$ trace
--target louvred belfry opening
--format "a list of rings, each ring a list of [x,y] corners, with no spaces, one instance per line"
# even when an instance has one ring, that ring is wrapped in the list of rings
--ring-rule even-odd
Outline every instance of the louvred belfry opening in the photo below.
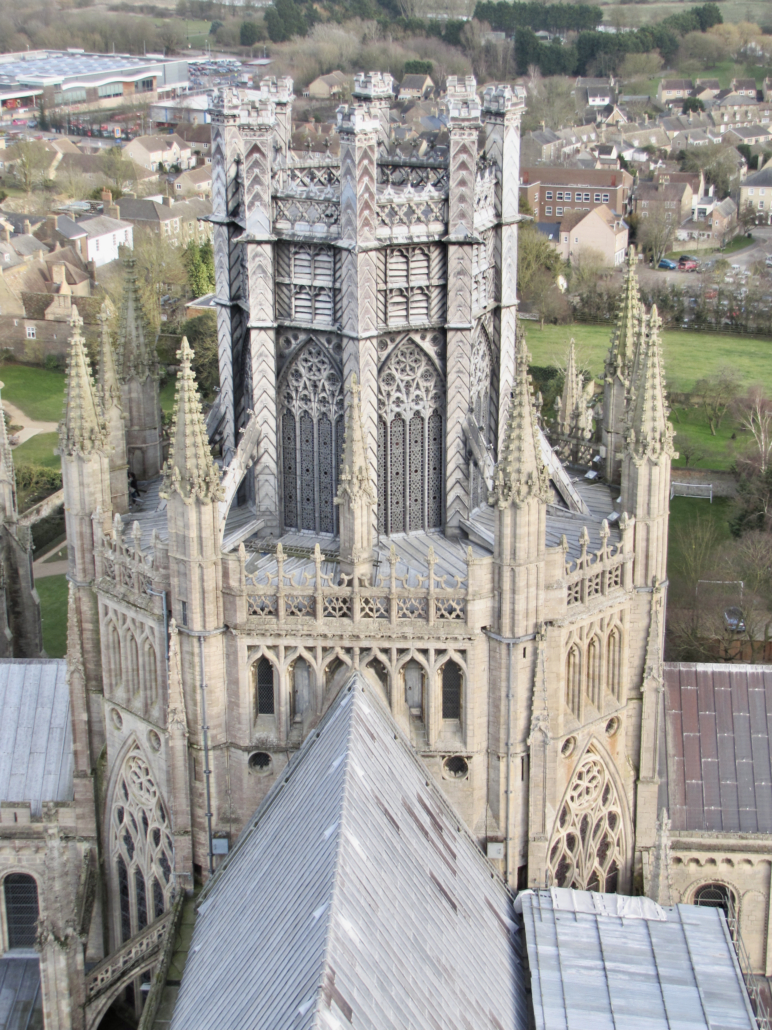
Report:
[[[380,532],[388,534],[441,528],[443,515],[443,468],[444,384],[442,376],[427,354],[412,341],[399,345],[383,366],[379,378],[378,419],[378,523]]]

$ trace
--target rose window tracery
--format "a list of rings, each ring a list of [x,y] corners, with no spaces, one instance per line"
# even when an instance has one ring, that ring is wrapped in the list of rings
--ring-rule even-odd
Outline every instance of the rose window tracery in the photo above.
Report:
[[[378,515],[380,531],[387,534],[438,528],[442,525],[444,418],[444,383],[440,373],[424,351],[410,340],[395,349],[382,369],[379,378],[378,405]]]
[[[587,751],[575,771],[557,820],[549,853],[549,866],[555,886],[603,892],[617,892],[625,858],[624,829],[620,802],[615,786],[604,763],[594,751]]]
[[[284,527],[333,534],[337,532],[337,510],[334,505],[343,444],[343,393],[340,375],[324,346],[313,340],[300,351],[285,373],[280,391]]]
[[[110,846],[117,888],[121,943],[126,941],[162,915],[170,906],[173,893],[173,844],[168,815],[153,779],[149,764],[136,744],[124,761],[117,783],[110,819]]]

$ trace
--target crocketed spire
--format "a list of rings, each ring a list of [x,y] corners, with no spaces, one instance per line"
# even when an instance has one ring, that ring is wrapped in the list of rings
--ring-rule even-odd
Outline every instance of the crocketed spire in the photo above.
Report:
[[[168,458],[164,471],[163,496],[167,498],[176,490],[187,504],[196,499],[206,502],[215,502],[221,499],[220,473],[211,455],[210,447],[194,373],[191,366],[193,351],[185,336],[177,355],[180,364],[178,375]]]
[[[65,407],[63,418],[59,425],[60,452],[67,455],[87,455],[106,448],[108,440],[107,428],[99,403],[81,328],[83,323],[74,304],[70,321],[71,329]]]
[[[503,452],[496,471],[495,482],[496,501],[501,508],[510,502],[520,506],[532,497],[546,502],[548,495],[548,475],[542,459],[541,450],[530,376],[528,372],[530,357],[522,337],[517,352],[517,369],[512,392]]]
[[[158,360],[152,335],[147,324],[137,287],[136,261],[131,255],[126,260],[126,274],[120,315],[117,345],[117,372],[120,383],[124,383],[134,377],[142,381],[149,376],[158,377]]]
[[[648,330],[634,392],[626,437],[628,449],[635,458],[651,457],[657,459],[663,454],[673,455],[673,429],[668,420],[669,409],[666,401],[664,376],[662,366],[660,334],[661,323],[656,305],[652,307],[648,322]]]
[[[376,498],[368,472],[360,398],[361,389],[355,373],[351,379],[351,401],[347,414],[345,424],[342,460],[336,504],[343,504],[346,498],[353,502],[362,498],[371,503],[375,503]]]
[[[628,378],[629,372],[636,350],[640,343],[642,306],[636,268],[636,254],[635,247],[631,245],[628,249],[624,283],[618,309],[616,325],[606,363],[606,374],[610,377],[617,375],[624,379]]]
[[[99,398],[102,405],[103,412],[108,412],[113,405],[121,406],[121,394],[116,369],[114,352],[110,338],[108,308],[103,302],[99,315],[97,316],[100,327],[99,362],[97,381],[99,389]]]

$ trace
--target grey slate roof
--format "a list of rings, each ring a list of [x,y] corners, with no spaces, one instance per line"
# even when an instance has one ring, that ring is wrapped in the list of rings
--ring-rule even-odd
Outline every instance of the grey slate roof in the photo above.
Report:
[[[170,1030],[210,1030],[335,1028],[442,1030],[525,1030],[528,1020],[521,931],[516,925],[509,894],[381,702],[361,676],[355,674],[339,694],[322,723],[272,789],[204,894]]]
[[[73,799],[73,764],[69,696],[66,680],[66,664],[65,660],[0,659],[0,801],[31,802],[32,815],[40,815],[43,801],[68,801]]]
[[[668,806],[673,831],[707,831],[772,833],[772,759],[770,755],[770,730],[772,726],[772,666],[682,663],[665,663],[665,684],[667,769],[661,771],[660,804]]]
[[[0,958],[0,1030],[43,1030],[44,1025],[40,987],[39,961],[37,957],[14,957]]]
[[[646,898],[630,898],[555,888],[518,894],[516,907],[522,907],[531,977],[535,1030],[708,1030],[755,1030],[756,1025],[723,914],[719,909],[682,905],[664,909]]]

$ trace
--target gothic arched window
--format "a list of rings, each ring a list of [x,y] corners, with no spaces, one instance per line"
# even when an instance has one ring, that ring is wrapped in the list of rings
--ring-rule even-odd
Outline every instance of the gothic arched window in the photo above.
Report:
[[[129,630],[126,635],[126,658],[124,665],[127,680],[131,685],[131,693],[135,695],[139,693],[140,684],[139,667],[139,653],[136,638],[133,633]]]
[[[470,384],[470,411],[486,444],[490,443],[491,429],[490,409],[491,373],[491,361],[490,350],[485,332],[481,330],[475,338],[472,350]],[[470,507],[474,508],[487,503],[488,490],[481,471],[478,467],[475,458],[470,459]]]
[[[312,690],[311,669],[307,662],[304,658],[300,657],[295,660],[293,668],[292,717],[294,721],[302,721],[304,716],[312,705]]]
[[[274,667],[267,657],[261,657],[255,665],[255,701],[256,713],[258,718],[262,715],[275,715]]]
[[[12,873],[5,877],[3,882],[7,936],[9,949],[34,947],[37,931],[37,923],[39,916],[39,907],[37,882],[32,876],[22,873]]]
[[[577,646],[573,645],[569,650],[566,663],[565,703],[578,720],[580,714],[581,672],[581,656]]]
[[[450,660],[443,665],[442,670],[442,719],[460,720],[461,716],[462,696],[462,671],[455,661]]]
[[[587,695],[592,704],[600,710],[601,704],[601,651],[600,642],[597,637],[593,637],[587,646]]]
[[[606,678],[607,688],[616,700],[620,701],[622,687],[621,664],[621,633],[619,629],[614,627],[609,634],[607,642],[607,661]]]
[[[382,369],[379,377],[378,420],[378,515],[380,531],[387,534],[441,528],[443,505],[443,465],[444,385],[440,374],[422,349],[409,340],[396,348]]]
[[[420,718],[424,718],[424,669],[414,658],[406,663],[404,670],[405,698],[410,714]]]
[[[284,374],[280,391],[284,527],[333,534],[337,531],[337,511],[334,504],[343,445],[343,394],[340,376],[329,355],[321,345],[313,341],[302,349]]]
[[[109,652],[114,680],[116,685],[123,685],[123,673],[121,655],[120,635],[115,623],[111,622],[108,632]]]
[[[173,844],[168,816],[148,764],[138,745],[134,745],[125,759],[119,775],[113,801],[110,823],[111,852],[117,883],[121,938],[123,943],[141,930],[168,908],[172,900]]]
[[[585,753],[575,771],[557,820],[549,853],[549,865],[554,884],[561,887],[612,893],[617,891],[625,859],[624,831],[621,807],[615,786],[605,765],[597,754],[590,750]]]

